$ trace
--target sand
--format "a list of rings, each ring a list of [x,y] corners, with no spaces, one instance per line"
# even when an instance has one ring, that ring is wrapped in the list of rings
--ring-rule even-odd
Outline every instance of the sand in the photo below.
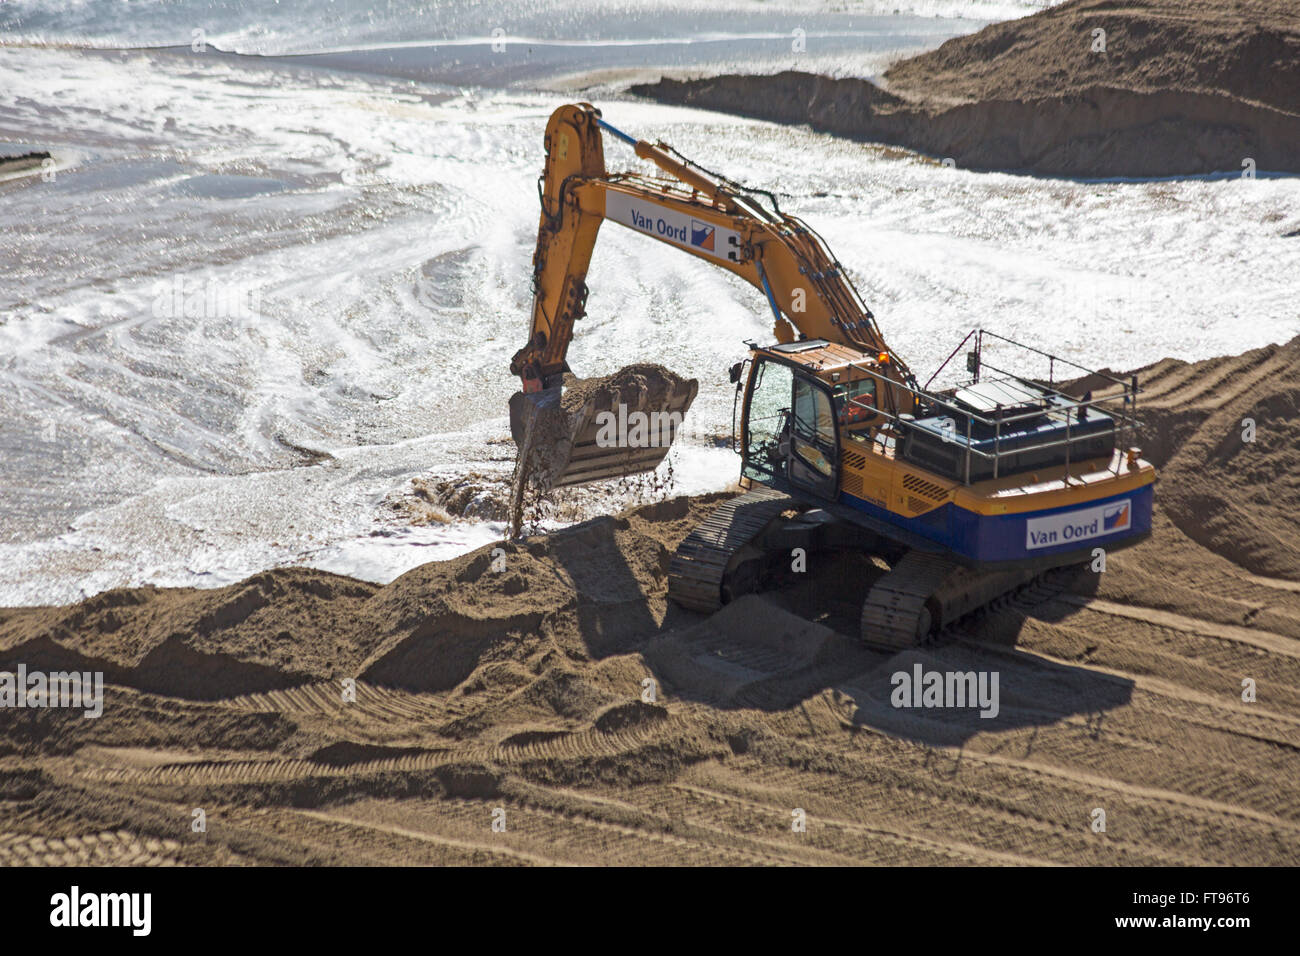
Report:
[[[1105,865],[1300,863],[1300,434],[1300,337],[1288,344],[1193,364],[1167,360],[1141,371],[1147,453],[1160,467],[1155,536],[1136,548],[1110,555],[1104,575],[1059,576],[956,628],[943,645],[892,655],[862,649],[853,638],[857,603],[881,569],[863,555],[814,556],[808,573],[703,617],[668,604],[665,577],[672,548],[725,496],[674,499],[420,567],[383,587],[300,567],[269,571],[215,590],[142,588],[106,592],[71,607],[0,610],[0,669],[102,670],[108,683],[102,718],[64,710],[0,710],[0,863],[256,864],[1101,864]],[[1000,713],[896,709],[889,702],[892,673],[922,669],[998,671]],[[1089,828],[1095,807],[1108,813],[1104,835]],[[807,812],[807,833],[792,832],[792,810]],[[205,809],[207,832],[191,830],[193,809]],[[1244,678],[1256,681],[1258,700],[1242,702]],[[1254,442],[1242,441],[1242,418],[1255,419]],[[343,679],[355,678],[355,700],[345,701]],[[505,832],[491,829],[496,810],[504,810]]]
[[[1028,17],[997,24],[891,66],[878,85],[859,78],[835,78],[790,71],[771,76],[730,75],[688,80],[669,79],[632,88],[635,93],[663,101],[798,124],[847,137],[908,147],[974,170],[1021,170],[1053,175],[1101,177],[1242,173],[1244,160],[1253,159],[1256,171],[1300,172],[1300,21],[1291,0],[1143,0],[1119,5],[1108,0],[1075,0]],[[1104,31],[1104,50],[1097,49],[1096,30]]]

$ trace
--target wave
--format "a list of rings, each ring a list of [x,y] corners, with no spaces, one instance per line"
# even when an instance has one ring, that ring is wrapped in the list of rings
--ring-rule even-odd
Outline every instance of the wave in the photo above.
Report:
[[[402,43],[479,43],[501,38],[534,43],[601,43],[663,41],[684,36],[720,36],[774,33],[787,37],[795,27],[813,32],[848,28],[854,21],[881,17],[958,18],[988,21],[1016,18],[1053,5],[1062,0],[877,0],[856,6],[851,13],[827,0],[733,0],[721,3],[698,0],[605,0],[595,3],[572,0],[491,0],[480,3],[392,0],[378,11],[366,0],[301,0],[291,5],[255,0],[134,0],[128,5],[116,0],[11,0],[0,6],[0,44],[102,48],[170,47],[203,43],[227,52],[270,55],[335,52]],[[737,31],[737,17],[743,18],[744,28]]]

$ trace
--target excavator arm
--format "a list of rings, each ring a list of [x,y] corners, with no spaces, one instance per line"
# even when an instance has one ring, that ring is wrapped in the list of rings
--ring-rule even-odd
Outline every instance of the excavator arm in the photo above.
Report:
[[[567,354],[576,322],[585,314],[588,291],[585,280],[600,227],[606,219],[670,245],[739,276],[762,292],[772,312],[776,340],[819,339],[854,349],[884,386],[875,400],[896,413],[910,410],[911,394],[890,384],[916,384],[913,375],[887,346],[871,314],[825,243],[800,219],[780,212],[776,197],[701,169],[665,144],[633,139],[605,122],[597,109],[586,103],[559,107],[548,120],[545,141],[545,165],[538,182],[541,213],[533,264],[533,301],[529,342],[512,358],[511,370],[523,383],[510,402],[511,431],[520,451],[512,495],[512,530],[517,530],[525,483],[558,487],[652,470],[664,459],[678,424],[694,399],[698,385],[655,366],[628,366],[618,381],[566,382]],[[604,155],[604,133],[629,145],[638,157],[659,167],[657,174],[607,172]],[[667,441],[639,442],[634,429],[615,441],[604,430],[615,410],[644,422]]]
[[[904,364],[890,352],[870,312],[855,291],[844,270],[815,232],[798,218],[780,212],[774,197],[767,193],[770,210],[760,199],[760,193],[699,169],[667,146],[634,139],[602,121],[600,111],[585,103],[557,108],[548,122],[545,141],[546,161],[539,183],[541,214],[533,265],[533,302],[530,340],[513,358],[510,370],[521,377],[526,394],[555,386],[568,367],[566,357],[576,321],[585,314],[587,291],[585,279],[600,226],[606,219],[647,235],[736,274],[763,292],[774,317],[774,336],[781,342],[795,341],[796,334],[851,346],[875,357],[885,354],[901,381],[912,377]],[[653,177],[634,172],[610,174],[605,167],[603,137],[605,131],[632,147],[638,157],[654,163],[664,175]]]

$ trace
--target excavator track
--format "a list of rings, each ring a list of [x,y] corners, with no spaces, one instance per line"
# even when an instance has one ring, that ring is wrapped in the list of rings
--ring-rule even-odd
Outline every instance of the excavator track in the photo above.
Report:
[[[1037,576],[1035,572],[1022,570],[986,572],[974,571],[940,555],[909,551],[873,586],[864,603],[861,621],[861,636],[864,643],[876,649],[895,651],[919,646],[934,632],[946,627],[964,616],[1029,583]]]
[[[756,488],[721,505],[683,540],[673,555],[668,574],[669,598],[683,607],[709,613],[722,607],[724,578],[734,557],[784,511],[797,505],[790,496],[770,488]]]
[[[863,642],[875,648],[894,650],[917,646],[928,634],[933,626],[932,614],[927,605],[930,596],[955,569],[954,563],[940,556],[910,550],[873,586],[864,603],[861,621],[861,633]]]

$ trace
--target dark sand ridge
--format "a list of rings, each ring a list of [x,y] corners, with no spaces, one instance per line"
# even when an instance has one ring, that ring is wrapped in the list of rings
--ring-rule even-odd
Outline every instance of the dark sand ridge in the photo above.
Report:
[[[1297,864],[1300,855],[1300,340],[1206,362],[1162,361],[1142,371],[1146,453],[1161,466],[1155,536],[1136,548],[1110,555],[1106,573],[1050,582],[958,627],[946,644],[891,656],[862,649],[852,638],[859,600],[882,568],[860,555],[814,557],[810,571],[704,618],[666,602],[666,572],[672,549],[722,496],[667,501],[507,545],[501,572],[488,549],[420,567],[383,587],[308,569],[274,569],[224,589],[117,589],[68,607],[0,610],[0,669],[103,669],[108,685],[101,719],[66,710],[0,710],[0,862],[363,863],[854,863]],[[997,669],[1001,682],[1001,713],[901,711],[889,706],[890,674],[918,663],[933,669]],[[808,811],[808,833],[790,832],[791,807]],[[1107,808],[1108,833],[1090,832],[1093,807]],[[189,831],[194,806],[207,809],[208,833]],[[508,833],[491,832],[491,810],[507,808]],[[1242,679],[1257,681],[1258,701],[1241,701]],[[357,678],[355,703],[342,700],[342,678]],[[1255,442],[1242,441],[1245,417],[1256,421]],[[642,700],[645,679],[657,681],[655,700]]]
[[[21,154],[13,155],[0,155],[0,176],[41,169],[46,160],[53,159],[48,151],[30,151]]]
[[[732,75],[634,86],[631,91],[658,100],[796,124],[852,138],[898,145],[952,160],[961,168],[1015,170],[1078,177],[1168,176],[1243,171],[1243,160],[1252,159],[1258,171],[1300,172],[1300,17],[1292,0],[1075,0],[1025,18],[996,24],[894,65],[884,75],[885,90],[865,80],[789,72],[768,76]],[[1105,52],[1095,50],[1097,30],[1104,31]]]

